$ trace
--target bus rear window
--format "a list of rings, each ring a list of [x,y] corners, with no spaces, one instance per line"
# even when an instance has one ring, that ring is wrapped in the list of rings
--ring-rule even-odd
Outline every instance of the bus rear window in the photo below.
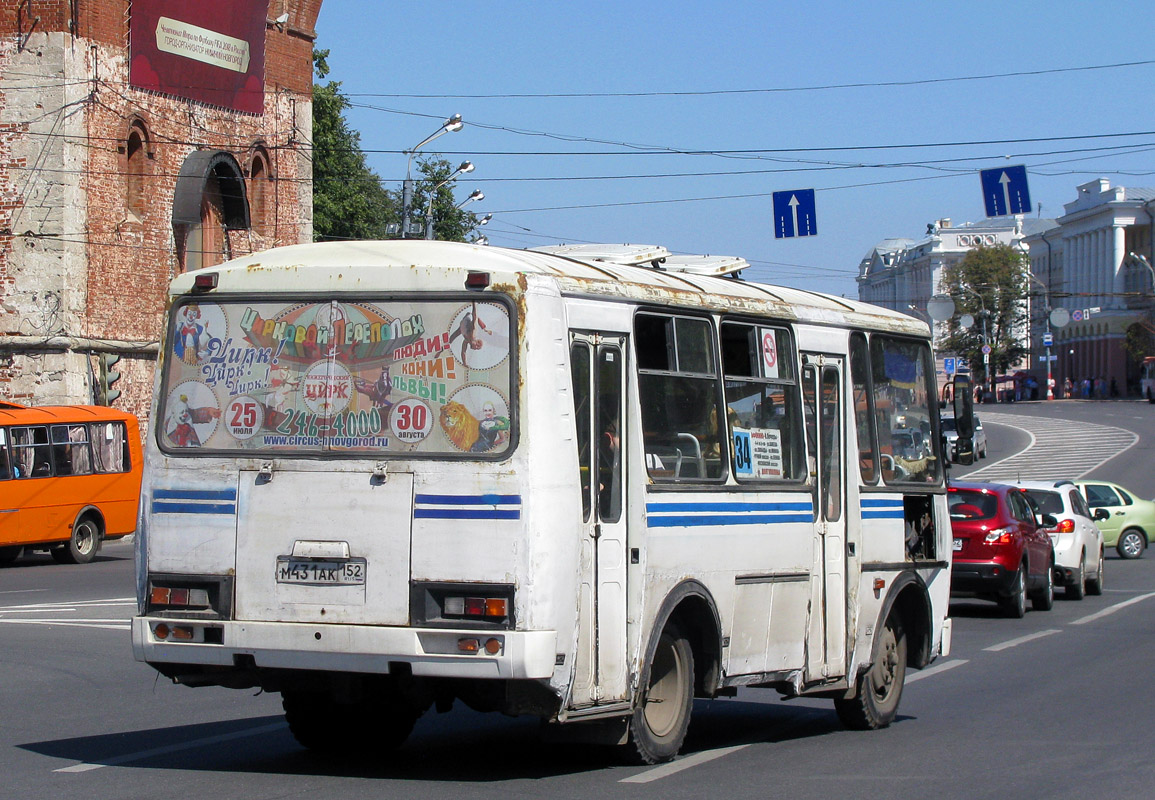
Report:
[[[503,456],[512,445],[511,347],[512,333],[509,310],[504,303],[460,298],[440,300],[349,301],[345,300],[185,302],[173,308],[168,335],[166,364],[160,401],[158,438],[165,451],[308,454],[320,452],[403,456]]]

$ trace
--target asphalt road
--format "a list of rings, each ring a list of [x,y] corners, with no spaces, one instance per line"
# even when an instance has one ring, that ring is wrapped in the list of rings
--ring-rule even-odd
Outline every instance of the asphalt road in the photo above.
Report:
[[[127,624],[133,591],[131,544],[111,543],[93,565],[62,566],[41,555],[0,571],[0,744],[4,798],[338,798],[583,797],[611,794],[632,797],[882,797],[886,798],[1145,797],[1155,792],[1155,762],[1148,756],[1155,697],[1144,686],[1155,655],[1155,556],[1126,562],[1108,553],[1105,595],[1072,602],[1059,596],[1052,612],[1029,611],[1024,620],[1001,619],[993,604],[964,599],[951,604],[956,633],[952,655],[909,677],[897,722],[881,732],[844,731],[828,700],[781,701],[771,692],[745,689],[738,698],[698,703],[683,757],[660,767],[622,766],[604,749],[541,742],[535,721],[474,713],[458,705],[448,714],[427,713],[403,748],[369,763],[329,761],[301,750],[284,727],[278,695],[174,686],[132,659]],[[1155,444],[1155,405],[1058,402],[1014,405],[1013,413],[1114,425],[1138,432],[1141,442],[1096,469],[1095,477],[1118,480],[1146,497],[1155,496],[1151,449]],[[986,466],[1028,445],[1032,437],[999,424]],[[990,423],[1006,407],[990,407]]]

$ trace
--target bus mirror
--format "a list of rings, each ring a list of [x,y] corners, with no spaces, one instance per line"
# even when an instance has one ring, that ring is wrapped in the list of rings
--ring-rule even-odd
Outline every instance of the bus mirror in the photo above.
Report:
[[[953,383],[953,406],[956,430],[960,439],[969,439],[973,437],[974,429],[973,396],[973,389],[969,376],[956,374]]]

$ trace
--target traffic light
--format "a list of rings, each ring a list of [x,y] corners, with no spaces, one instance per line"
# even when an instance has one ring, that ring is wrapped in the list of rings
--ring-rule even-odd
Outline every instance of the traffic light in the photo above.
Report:
[[[110,353],[102,353],[99,357],[99,383],[96,400],[96,404],[108,406],[121,395],[120,389],[111,389],[112,385],[121,378],[121,372],[111,369],[121,358],[120,354]]]

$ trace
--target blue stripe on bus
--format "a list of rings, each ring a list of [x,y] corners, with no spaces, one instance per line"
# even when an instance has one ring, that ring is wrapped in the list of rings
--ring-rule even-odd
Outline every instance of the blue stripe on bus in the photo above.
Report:
[[[886,508],[903,507],[903,502],[902,498],[896,499],[861,498],[860,505],[864,508],[873,507],[880,508],[884,507]]]
[[[217,504],[158,501],[154,500],[152,504],[152,512],[161,514],[166,513],[221,515],[234,515],[236,511],[236,504]]]
[[[646,507],[649,513],[710,511],[727,512],[768,511],[801,511],[812,512],[813,504],[807,500],[802,502],[777,502],[767,503],[745,502],[721,503],[668,503],[662,502],[648,503]]]
[[[862,519],[904,519],[904,510],[900,508],[895,510],[862,510],[861,515]]]
[[[813,522],[813,515],[809,514],[762,515],[745,514],[741,515],[662,516],[658,517],[649,517],[647,521],[648,526],[654,528],[675,527],[723,526],[777,524],[796,522]]]
[[[520,495],[498,495],[494,494],[480,495],[444,495],[416,494],[415,499],[415,504],[438,505],[521,505],[521,499]]]
[[[450,519],[459,520],[463,519],[518,520],[521,514],[520,510],[482,509],[422,508],[416,508],[413,515],[415,519]]]
[[[237,492],[235,488],[218,490],[172,489],[156,489],[153,493],[154,499],[171,500],[237,500]]]

